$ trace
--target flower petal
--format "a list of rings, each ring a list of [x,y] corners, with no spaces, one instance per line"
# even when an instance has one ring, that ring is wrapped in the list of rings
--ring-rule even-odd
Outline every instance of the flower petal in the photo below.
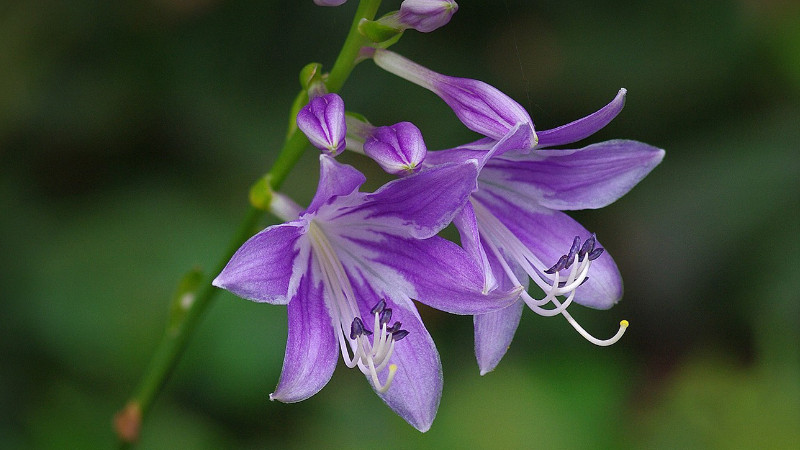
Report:
[[[307,271],[305,276],[301,279],[297,293],[288,304],[288,337],[282,372],[276,390],[270,395],[270,399],[288,403],[296,402],[309,398],[323,388],[331,378],[337,363],[339,352],[329,313],[323,298],[323,287],[321,283],[314,286],[311,274]],[[312,260],[309,265],[314,264]]]
[[[518,300],[513,304],[500,310],[480,315],[474,316],[475,352],[481,376],[493,371],[509,348],[519,324],[524,305],[523,300]],[[510,280],[504,273],[494,254],[488,251],[487,258],[499,284],[499,289],[508,291],[514,288]],[[523,284],[525,290],[528,286],[528,277],[517,264],[511,262],[510,265],[516,276]]]
[[[433,236],[449,224],[455,215],[466,202],[470,193],[476,188],[477,164],[474,160],[461,164],[449,164],[427,169],[410,176],[390,182],[374,193],[351,197],[349,205],[344,201],[338,203],[320,219],[328,221],[334,226],[340,229],[349,227],[353,230],[376,230],[400,236],[424,239]]]
[[[461,246],[478,266],[484,274],[484,285],[483,292],[488,292],[495,287],[497,283],[488,261],[486,253],[481,243],[477,221],[471,203],[467,202],[459,213],[455,217],[453,223],[460,235]]]
[[[360,172],[351,166],[337,162],[333,157],[321,153],[320,158],[320,177],[317,191],[306,212],[309,213],[315,212],[324,204],[335,197],[348,195],[358,190],[359,188],[366,180],[365,176]]]
[[[441,363],[433,340],[415,311],[395,306],[393,315],[409,333],[403,340],[396,343],[394,353],[390,361],[398,367],[393,383],[387,392],[379,395],[389,407],[419,431],[424,432],[430,428],[436,415],[441,397],[443,381]]]
[[[553,264],[568,251],[575,236],[585,239],[591,235],[583,226],[562,212],[539,207],[517,197],[517,202],[510,202],[511,197],[500,196],[483,189],[473,196],[491,212],[545,265]],[[607,309],[614,305],[622,296],[622,279],[614,260],[608,252],[604,252],[600,257],[593,261],[588,275],[590,279],[577,289],[574,302],[597,309]]]
[[[434,342],[424,326],[412,301],[401,295],[393,297],[382,295],[378,289],[371,285],[372,278],[368,278],[357,268],[351,275],[353,286],[359,301],[362,317],[370,317],[370,308],[383,297],[387,302],[387,306],[393,310],[392,321],[399,321],[409,333],[404,339],[395,343],[395,348],[389,363],[397,365],[397,371],[391,386],[386,393],[378,394],[389,407],[418,430],[424,432],[429,429],[435,417],[441,397],[443,380],[441,364]],[[379,375],[380,383],[385,383],[388,370],[384,370]]]
[[[354,236],[346,236],[335,244],[345,267],[357,267],[361,272],[370,274],[370,283],[381,296],[406,296],[432,307],[449,313],[469,315],[486,313],[508,306],[518,297],[520,290],[483,292],[484,282],[482,271],[462,248],[446,239],[435,237],[423,240],[410,239],[384,234],[381,240],[364,240]],[[346,245],[346,252],[338,250]]]
[[[533,154],[522,157],[508,157],[494,158],[486,163],[479,177],[481,189],[511,192],[526,198],[528,202],[537,203],[550,209],[567,210],[601,208],[620,198],[646,176],[663,159],[664,151],[643,143],[629,140],[612,140],[573,150],[538,150]]]
[[[494,370],[510,346],[520,321],[522,312],[525,305],[523,301],[519,300],[506,308],[490,313],[474,316],[475,352],[481,376]]]
[[[250,300],[275,304],[287,304],[293,295],[290,291],[293,283],[291,283],[295,261],[300,253],[300,246],[296,245],[304,233],[305,226],[302,222],[297,221],[269,227],[252,237],[239,248],[225,267],[212,283],[213,285],[227,290],[239,296]]]
[[[623,88],[619,90],[618,94],[609,104],[597,111],[587,116],[572,122],[553,129],[538,132],[539,142],[537,148],[549,147],[573,143],[585,138],[593,134],[604,127],[609,123],[620,113],[624,106],[627,90]]]

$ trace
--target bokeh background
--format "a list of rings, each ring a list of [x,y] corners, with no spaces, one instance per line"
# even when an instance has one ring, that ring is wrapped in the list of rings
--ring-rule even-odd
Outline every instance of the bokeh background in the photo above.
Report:
[[[794,259],[800,252],[800,3],[789,0],[721,0],[711,2],[507,0],[463,3],[449,26],[428,35],[409,32],[394,49],[440,72],[485,80],[511,95],[529,110],[539,129],[551,128],[590,113],[610,101],[621,86],[630,90],[624,113],[590,141],[621,137],[641,140],[668,150],[664,163],[627,196],[606,209],[573,214],[599,237],[617,260],[626,281],[625,299],[610,312],[571,307],[576,318],[597,336],[610,336],[624,317],[632,324],[623,340],[611,348],[597,348],[582,339],[560,318],[541,318],[527,310],[513,344],[496,371],[480,378],[472,352],[471,318],[420,310],[441,352],[446,382],[438,417],[429,433],[419,434],[382,404],[358,372],[339,367],[328,386],[309,400],[291,406],[267,401],[281,369],[286,331],[286,308],[250,303],[223,292],[216,298],[142,430],[141,448],[473,447],[478,448],[797,448],[800,438],[800,266]],[[0,448],[107,448],[116,445],[110,420],[133,390],[161,336],[176,281],[191,267],[212,268],[246,209],[247,189],[275,158],[283,137],[300,67],[313,60],[330,67],[357,5],[354,0],[339,8],[318,8],[310,1],[197,0],[92,1],[14,0],[0,4],[0,325]],[[370,62],[358,66],[342,93],[349,107],[382,125],[408,119],[418,124],[432,149],[452,146],[474,138],[434,95],[382,72]],[[316,152],[309,150],[284,187],[300,203],[310,200],[317,178]],[[380,183],[374,165],[354,154],[343,158],[371,174],[371,189]],[[399,1],[385,1],[381,12],[397,8]]]

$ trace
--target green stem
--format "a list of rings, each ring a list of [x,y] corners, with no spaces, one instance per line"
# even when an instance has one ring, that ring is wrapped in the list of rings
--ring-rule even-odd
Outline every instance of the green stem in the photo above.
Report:
[[[364,46],[370,44],[370,41],[359,33],[358,26],[362,19],[372,20],[374,19],[381,2],[380,0],[361,0],[345,42],[329,74],[326,84],[329,92],[338,92],[341,88],[355,66],[360,49]]]
[[[133,396],[126,405],[115,417],[114,424],[122,446],[127,446],[137,440],[142,420],[150,409],[154,400],[165,384],[176,365],[200,319],[219,290],[211,285],[213,278],[209,277],[202,282],[192,301],[181,310],[179,316],[172,317],[166,330]],[[381,0],[361,0],[348,35],[330,73],[327,83],[330,92],[336,92],[341,88],[355,66],[360,48],[369,42],[358,33],[357,26],[362,19],[373,20]],[[277,159],[268,172],[267,177],[272,189],[279,189],[309,143],[304,135],[295,131],[288,136]],[[249,209],[211,275],[214,276],[222,270],[235,252],[245,241],[255,233],[264,214],[263,210],[251,206]]]

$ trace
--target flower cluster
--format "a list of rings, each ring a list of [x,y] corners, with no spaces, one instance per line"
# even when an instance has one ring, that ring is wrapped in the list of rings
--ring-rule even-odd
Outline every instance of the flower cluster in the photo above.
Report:
[[[272,193],[270,211],[286,222],[268,227],[244,243],[213,283],[252,301],[288,305],[289,332],[281,377],[270,399],[295,403],[316,394],[328,382],[340,357],[349,368],[358,368],[385,403],[418,430],[426,431],[434,419],[442,392],[442,373],[439,355],[413,301],[450,313],[474,316],[475,351],[481,375],[494,370],[510,345],[525,306],[541,316],[561,316],[589,341],[603,346],[618,341],[628,325],[623,320],[616,335],[603,341],[590,335],[567,312],[572,302],[599,309],[611,308],[622,296],[621,276],[613,260],[594,235],[562,211],[600,208],[623,196],[661,161],[664,151],[632,140],[613,140],[576,148],[555,148],[580,141],[607,125],[623,108],[626,92],[623,88],[609,104],[584,118],[550,130],[537,131],[526,109],[499,90],[481,81],[438,74],[377,44],[363,48],[360,54],[385,70],[435,93],[448,105],[465,127],[483,136],[480,140],[444,150],[428,151],[419,128],[407,121],[376,127],[358,114],[345,113],[345,103],[339,95],[325,91],[323,79],[307,88],[310,100],[296,115],[297,126],[320,151],[320,181],[315,195],[306,209],[280,193]],[[428,32],[447,23],[458,8],[454,1],[404,0],[400,9],[376,21],[384,26]],[[346,149],[364,154],[397,178],[371,193],[359,191],[366,176],[334,158]],[[460,246],[437,235],[451,222],[460,233]],[[345,2],[314,0],[319,5],[335,6]]]

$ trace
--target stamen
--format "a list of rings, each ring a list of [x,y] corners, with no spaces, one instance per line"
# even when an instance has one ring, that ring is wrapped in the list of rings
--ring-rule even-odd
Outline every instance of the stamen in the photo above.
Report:
[[[389,389],[398,367],[389,363],[396,341],[406,336],[408,332],[400,329],[399,321],[389,329],[388,324],[391,320],[392,310],[386,307],[386,301],[382,298],[370,311],[374,317],[373,331],[368,330],[361,318],[355,295],[348,276],[333,247],[319,224],[312,220],[309,225],[314,262],[321,273],[327,300],[334,317],[334,326],[344,362],[350,368],[356,367],[370,379],[376,390],[384,393]],[[389,370],[385,383],[381,384],[378,376],[389,365]],[[369,336],[374,336],[371,343]]]
[[[567,263],[566,268],[569,268],[572,264],[575,256],[579,250],[581,241],[579,236],[575,236],[573,243],[567,255]]]
[[[356,316],[353,320],[351,326],[350,339],[354,340],[363,335],[365,330],[364,329],[362,320]]]
[[[392,333],[392,338],[395,342],[401,340],[406,337],[409,333],[407,330],[400,330]]]
[[[388,308],[382,311],[379,315],[379,321],[381,325],[384,325],[389,324],[387,323],[391,321],[392,314],[392,310]]]
[[[385,308],[386,307],[386,303],[384,299],[382,299],[370,310],[371,314],[378,314],[382,312]]]
[[[521,299],[536,313],[543,316],[563,315],[573,328],[586,339],[596,345],[603,346],[611,345],[621,339],[629,323],[623,320],[617,333],[609,339],[601,340],[594,337],[584,330],[567,311],[567,307],[571,304],[575,297],[577,288],[588,280],[588,272],[592,262],[601,256],[604,251],[603,247],[596,247],[597,241],[594,233],[581,244],[580,236],[575,236],[568,252],[560,257],[556,263],[543,271],[540,267],[547,267],[495,216],[479,202],[473,199],[472,203],[478,223],[480,235],[483,243],[495,256],[509,280],[517,286],[522,286],[510,264],[512,261],[525,271],[528,275],[545,293],[545,297],[539,300],[533,298],[525,290],[521,294]],[[550,309],[544,308],[550,301],[555,307]],[[557,297],[566,297],[561,302]],[[561,275],[569,269],[567,276]]]
[[[593,233],[590,238],[585,241],[579,252],[579,260],[582,262],[587,253],[593,251],[596,240],[595,234]]]

